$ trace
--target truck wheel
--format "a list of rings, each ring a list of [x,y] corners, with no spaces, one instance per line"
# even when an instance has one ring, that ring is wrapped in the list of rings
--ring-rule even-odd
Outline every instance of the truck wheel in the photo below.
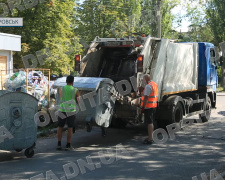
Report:
[[[210,120],[211,112],[211,101],[209,97],[208,96],[206,103],[204,105],[204,114],[199,114],[199,118],[202,120],[203,124],[204,122],[208,122],[209,118]]]
[[[173,112],[172,113],[171,124],[174,123],[179,123],[183,118],[183,110],[182,106],[180,102],[178,102],[175,107]]]

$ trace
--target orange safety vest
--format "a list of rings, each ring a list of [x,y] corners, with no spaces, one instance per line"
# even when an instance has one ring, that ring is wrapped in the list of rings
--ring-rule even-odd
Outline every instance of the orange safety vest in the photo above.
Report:
[[[148,96],[148,100],[146,105],[145,108],[155,108],[157,107],[158,97],[158,85],[153,81],[151,81],[147,84],[150,85],[152,88],[152,93]],[[141,102],[141,107],[143,107],[144,95],[144,90],[145,90],[144,88],[142,97]]]

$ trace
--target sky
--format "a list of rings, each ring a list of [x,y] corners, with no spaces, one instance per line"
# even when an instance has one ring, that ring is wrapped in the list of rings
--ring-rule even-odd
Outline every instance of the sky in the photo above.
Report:
[[[190,22],[186,19],[182,19],[181,27],[178,27],[174,29],[179,32],[181,31],[182,32],[188,32],[188,27],[190,24]],[[175,7],[172,11],[172,13],[176,15],[176,14],[185,15],[186,13],[186,12],[182,7],[180,4],[179,6]],[[176,24],[173,25],[176,27]]]

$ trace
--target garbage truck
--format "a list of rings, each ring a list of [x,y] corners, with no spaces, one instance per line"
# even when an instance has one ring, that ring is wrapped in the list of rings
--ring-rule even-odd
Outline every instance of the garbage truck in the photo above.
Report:
[[[216,90],[218,82],[217,69],[218,64],[216,54],[215,46],[211,43],[199,42],[187,42],[179,43],[173,40],[167,39],[155,38],[150,36],[146,37],[115,38],[104,38],[96,37],[90,46],[82,60],[80,55],[76,55],[75,60],[75,70],[80,72],[80,77],[76,77],[74,86],[81,90],[86,87],[85,91],[83,91],[83,95],[94,90],[99,98],[101,86],[107,86],[109,97],[107,103],[97,109],[100,111],[94,111],[85,118],[88,123],[92,122],[101,126],[107,127],[110,125],[121,128],[125,127],[127,123],[134,124],[138,124],[142,123],[140,108],[132,104],[132,101],[139,105],[139,99],[137,95],[138,87],[141,86],[142,78],[144,74],[149,74],[153,81],[158,84],[159,94],[158,108],[157,108],[155,125],[164,126],[174,123],[179,122],[184,118],[195,115],[199,115],[199,118],[204,122],[208,121],[211,113],[211,109],[216,107]],[[131,88],[130,92],[125,94],[120,92],[122,90],[118,86],[118,84],[122,86],[123,92]],[[64,85],[59,83],[60,79],[55,82],[55,88]],[[105,112],[108,115],[104,119],[100,119]],[[127,82],[131,83],[130,87]]]

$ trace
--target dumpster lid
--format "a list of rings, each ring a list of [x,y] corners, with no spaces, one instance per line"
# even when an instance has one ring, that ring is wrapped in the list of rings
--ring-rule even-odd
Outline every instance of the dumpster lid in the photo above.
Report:
[[[0,90],[0,96],[6,94],[6,93],[10,93],[10,91],[4,90]]]
[[[113,86],[114,82],[110,79],[106,78],[101,78],[85,77],[74,77],[74,87],[80,90],[90,91],[97,90],[100,84],[103,83],[112,84]],[[62,77],[62,78],[57,79],[53,85],[53,89],[54,88],[62,87],[66,85],[66,77]]]

